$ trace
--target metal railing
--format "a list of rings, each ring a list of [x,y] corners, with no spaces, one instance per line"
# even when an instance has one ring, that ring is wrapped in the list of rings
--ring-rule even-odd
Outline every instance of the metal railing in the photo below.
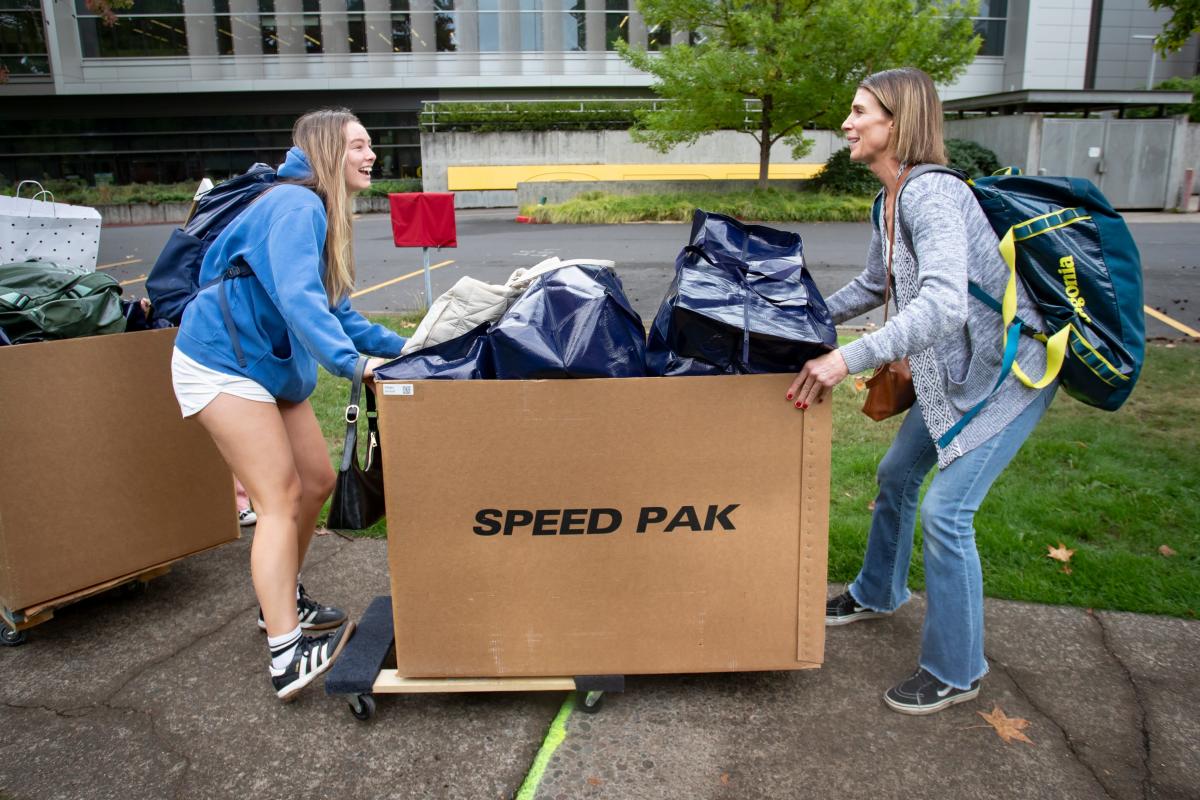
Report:
[[[420,115],[420,127],[423,132],[482,130],[491,131],[509,130],[600,129],[627,128],[632,122],[634,112],[646,110],[655,111],[670,105],[672,101],[661,99],[631,99],[620,99],[473,101],[425,101]],[[743,100],[744,117],[743,124],[746,130],[757,130],[762,108],[761,100],[747,98]]]

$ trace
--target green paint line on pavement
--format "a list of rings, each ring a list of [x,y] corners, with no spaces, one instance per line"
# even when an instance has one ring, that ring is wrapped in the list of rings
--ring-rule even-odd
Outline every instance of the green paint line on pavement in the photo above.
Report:
[[[574,707],[575,701],[575,692],[570,692],[560,708],[548,731],[539,751],[536,756],[530,770],[516,795],[514,800],[533,800],[543,775],[554,753],[567,736],[566,723]]]

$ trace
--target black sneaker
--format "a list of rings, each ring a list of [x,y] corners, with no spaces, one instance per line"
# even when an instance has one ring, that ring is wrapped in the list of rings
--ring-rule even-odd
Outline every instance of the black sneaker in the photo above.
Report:
[[[297,600],[297,612],[301,629],[307,631],[328,630],[342,625],[347,620],[347,613],[335,607],[323,606],[309,596],[304,588],[303,584],[299,584],[299,596]],[[257,623],[261,630],[266,631],[266,625],[260,607]]]
[[[879,612],[859,605],[848,590],[833,598],[826,601],[825,626],[832,626],[844,625],[861,620],[891,616],[891,612]]]
[[[341,652],[355,629],[354,622],[348,622],[346,626],[337,631],[317,636],[302,636],[294,652],[291,662],[280,675],[272,675],[271,680],[278,697],[285,702],[292,700],[296,694],[321,674],[330,668]]]
[[[888,690],[884,696],[885,703],[894,710],[901,713],[913,715],[921,715],[934,713],[952,705],[973,699],[979,694],[980,680],[974,681],[969,689],[958,689],[942,682],[922,667],[915,674]]]

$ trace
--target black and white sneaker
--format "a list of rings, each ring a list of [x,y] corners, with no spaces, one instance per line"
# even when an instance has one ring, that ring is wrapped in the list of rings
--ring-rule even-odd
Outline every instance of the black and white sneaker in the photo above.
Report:
[[[354,622],[348,622],[344,627],[334,632],[316,636],[302,636],[294,651],[291,661],[279,676],[272,674],[271,680],[278,697],[285,702],[292,700],[296,694],[320,675],[329,669],[340,654],[355,629]]]
[[[848,590],[833,598],[826,601],[825,626],[839,626],[862,620],[891,616],[891,612],[879,612],[859,605]]]
[[[942,682],[923,668],[919,668],[912,676],[888,690],[884,696],[884,701],[889,707],[898,712],[911,715],[921,715],[934,713],[950,706],[973,699],[979,694],[980,680],[974,681],[969,689],[958,689]]]
[[[342,610],[335,607],[323,606],[308,595],[303,585],[299,583],[299,596],[297,600],[297,612],[301,629],[307,631],[328,630],[342,625],[347,619],[347,614]],[[266,631],[266,625],[260,607],[257,622],[258,626],[261,630]]]

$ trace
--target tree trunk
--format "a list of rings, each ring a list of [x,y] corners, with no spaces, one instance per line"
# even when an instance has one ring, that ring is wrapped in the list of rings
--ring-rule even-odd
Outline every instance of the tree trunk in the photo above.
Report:
[[[760,151],[759,173],[757,188],[764,190],[768,188],[768,178],[770,158],[771,142],[770,136],[772,127],[771,114],[773,107],[773,98],[770,94],[762,98],[762,111],[759,137]]]

